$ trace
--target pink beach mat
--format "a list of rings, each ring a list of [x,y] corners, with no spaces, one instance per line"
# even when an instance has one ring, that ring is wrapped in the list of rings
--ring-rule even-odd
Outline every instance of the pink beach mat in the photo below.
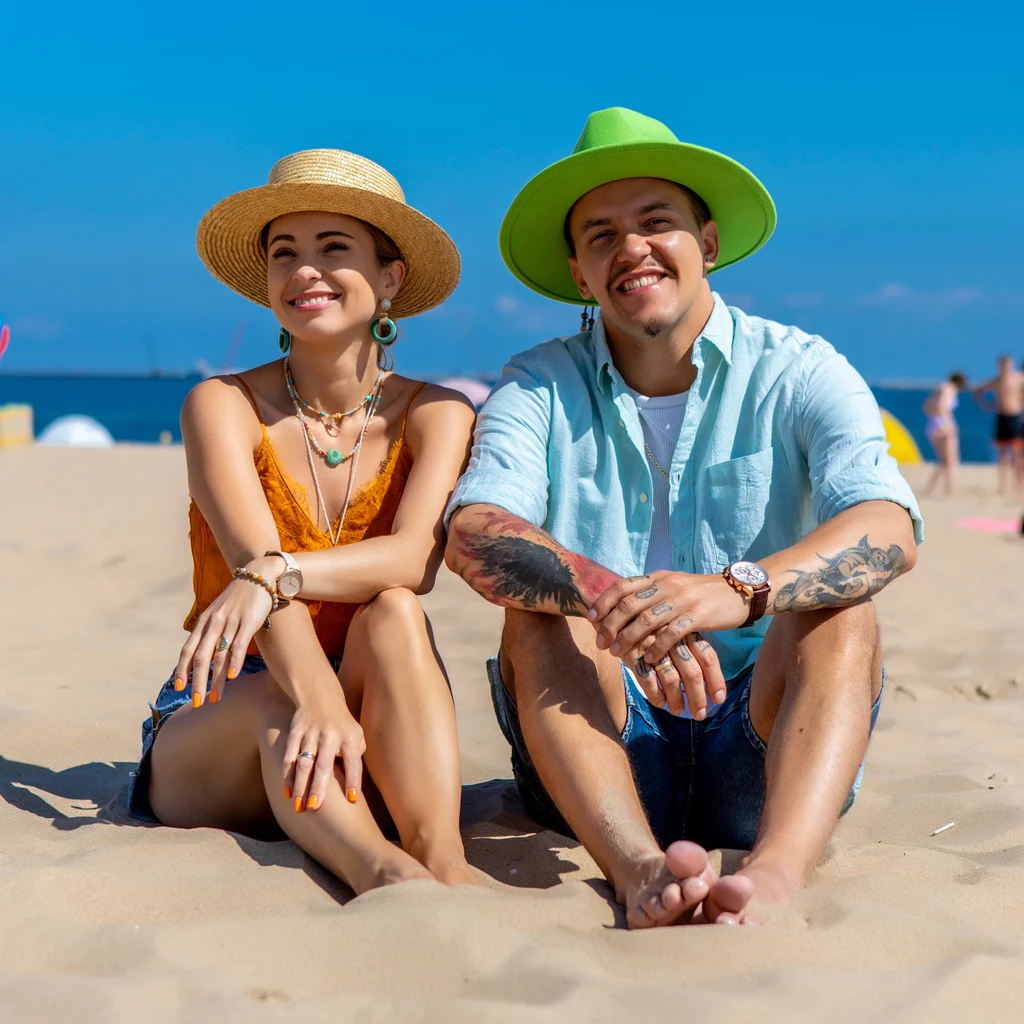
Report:
[[[992,533],[1015,533],[1021,531],[1021,519],[1001,520],[979,517],[965,517],[957,520],[955,525],[976,531]]]

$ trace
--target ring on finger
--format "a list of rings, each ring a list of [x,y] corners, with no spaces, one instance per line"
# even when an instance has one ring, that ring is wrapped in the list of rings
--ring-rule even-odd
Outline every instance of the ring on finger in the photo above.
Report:
[[[219,639],[216,645],[216,651],[221,652],[226,650],[230,648],[230,643],[226,637],[222,635]]]
[[[655,670],[660,673],[669,672],[675,669],[675,667],[669,655],[665,655],[655,663]]]
[[[312,752],[308,751],[302,751],[297,755],[296,761],[306,758],[315,761],[316,759],[316,754]]]

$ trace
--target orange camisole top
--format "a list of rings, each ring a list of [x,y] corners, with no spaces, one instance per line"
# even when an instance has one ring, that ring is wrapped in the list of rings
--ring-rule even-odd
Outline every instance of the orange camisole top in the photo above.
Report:
[[[278,459],[252,391],[240,377],[236,377],[249,399],[260,421],[262,438],[254,453],[254,464],[277,528],[282,550],[289,553],[332,548],[331,537],[318,527],[310,515],[310,504],[302,487],[288,477]],[[422,387],[422,382],[414,391],[404,410],[399,435],[391,445],[375,477],[356,490],[350,503],[339,545],[390,534],[413,461],[405,436],[409,407]],[[183,625],[188,632],[193,629],[199,616],[232,581],[232,574],[201,511],[192,499],[189,510],[190,540],[193,562],[194,605]],[[327,656],[341,657],[350,623],[359,605],[311,600],[307,605],[318,639]],[[259,651],[254,641],[247,652],[256,655]]]

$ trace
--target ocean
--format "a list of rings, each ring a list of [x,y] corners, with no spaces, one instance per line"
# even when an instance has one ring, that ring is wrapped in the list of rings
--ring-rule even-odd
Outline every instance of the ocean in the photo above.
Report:
[[[102,424],[117,441],[158,443],[161,433],[167,430],[175,442],[180,442],[179,413],[185,394],[203,378],[195,374],[171,376],[0,373],[0,404],[11,402],[30,404],[34,409],[36,435],[59,416],[74,414],[90,416]],[[901,421],[912,434],[926,459],[932,458],[932,450],[924,435],[924,414],[920,409],[928,394],[928,388],[872,385],[880,405]],[[993,416],[979,408],[970,397],[964,396],[956,415],[960,427],[962,456],[965,462],[986,463],[995,461],[991,441]]]

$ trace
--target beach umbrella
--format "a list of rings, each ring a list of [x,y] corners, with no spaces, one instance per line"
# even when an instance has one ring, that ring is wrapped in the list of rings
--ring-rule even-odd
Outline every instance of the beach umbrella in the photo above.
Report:
[[[112,447],[115,443],[113,437],[100,423],[88,416],[76,415],[67,415],[59,418],[51,423],[42,433],[37,440],[38,444],[43,445],[98,448],[103,447]]]

